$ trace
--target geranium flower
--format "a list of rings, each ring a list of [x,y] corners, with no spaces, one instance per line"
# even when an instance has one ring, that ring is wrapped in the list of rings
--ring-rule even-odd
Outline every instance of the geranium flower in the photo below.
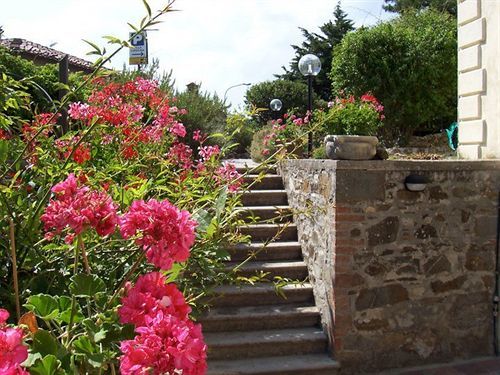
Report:
[[[172,266],[174,262],[182,262],[187,260],[189,256],[189,249],[193,245],[195,237],[194,229],[196,225],[195,221],[191,220],[191,215],[186,211],[181,211],[167,200],[159,201],[151,198],[148,202],[141,201],[134,201],[130,207],[128,212],[123,215],[120,221],[120,229],[122,236],[126,239],[136,235],[140,236],[135,242],[145,250],[147,259],[154,265],[163,270],[169,270]]]
[[[5,375],[23,375],[29,373],[21,367],[21,363],[27,359],[28,355],[28,348],[23,343],[23,332],[21,328],[11,328],[4,325],[10,314],[4,309],[0,309],[0,374]]]
[[[78,182],[74,174],[70,174],[66,180],[56,185],[52,188],[55,198],[51,199],[44,213],[41,217],[46,232],[46,238],[50,239],[66,230],[69,231],[65,239],[66,243],[71,243],[75,236],[90,228],[94,228],[100,236],[106,236],[113,233],[118,223],[118,217],[116,211],[117,207],[108,194],[104,192],[92,191],[87,187],[79,187]]]
[[[122,300],[122,305],[118,310],[121,323],[131,323],[137,326],[141,326],[145,325],[147,316],[155,316],[160,310],[181,320],[187,320],[191,309],[185,300],[183,295],[173,283],[167,284],[166,279],[160,272],[151,272],[139,277],[135,285],[127,287],[127,294]]]
[[[132,374],[174,374],[179,373],[193,375],[202,375],[206,373],[206,345],[203,339],[200,325],[196,325],[189,321],[181,320],[171,315],[165,314],[160,310],[154,317],[147,317],[145,326],[136,328],[137,336],[132,340],[123,341],[120,346],[123,354],[120,358],[120,372],[125,375]]]

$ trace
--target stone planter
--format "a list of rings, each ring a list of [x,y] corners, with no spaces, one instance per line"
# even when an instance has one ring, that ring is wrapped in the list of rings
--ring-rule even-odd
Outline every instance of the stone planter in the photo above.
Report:
[[[331,135],[325,136],[325,143],[327,158],[337,160],[337,159],[350,160],[369,160],[373,159],[377,152],[376,148],[378,143],[377,137],[371,136]]]

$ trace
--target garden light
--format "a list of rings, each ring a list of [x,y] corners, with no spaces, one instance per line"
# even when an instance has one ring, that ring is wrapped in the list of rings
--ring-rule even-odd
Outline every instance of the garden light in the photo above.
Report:
[[[271,99],[270,106],[271,110],[275,112],[277,112],[281,110],[283,105],[281,100],[276,98],[272,100]]]
[[[316,56],[312,54],[306,54],[300,59],[298,65],[300,73],[308,78],[308,111],[310,117],[312,113],[312,81],[313,77],[318,75],[321,70],[321,63],[320,59]],[[309,132],[308,137],[308,150],[309,156],[311,156],[313,144],[312,134],[313,133]]]

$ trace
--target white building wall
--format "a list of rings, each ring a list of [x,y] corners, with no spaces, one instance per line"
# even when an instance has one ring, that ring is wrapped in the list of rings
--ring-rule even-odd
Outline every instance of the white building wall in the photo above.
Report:
[[[500,158],[500,14],[500,0],[458,0],[458,90],[459,152],[460,157],[468,159],[477,159]]]

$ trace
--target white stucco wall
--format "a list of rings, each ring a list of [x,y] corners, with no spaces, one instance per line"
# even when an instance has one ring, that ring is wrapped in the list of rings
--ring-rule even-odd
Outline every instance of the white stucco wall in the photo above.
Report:
[[[468,159],[483,159],[500,158],[500,76],[499,72],[500,62],[500,0],[458,0],[458,87],[459,153],[460,157]]]

